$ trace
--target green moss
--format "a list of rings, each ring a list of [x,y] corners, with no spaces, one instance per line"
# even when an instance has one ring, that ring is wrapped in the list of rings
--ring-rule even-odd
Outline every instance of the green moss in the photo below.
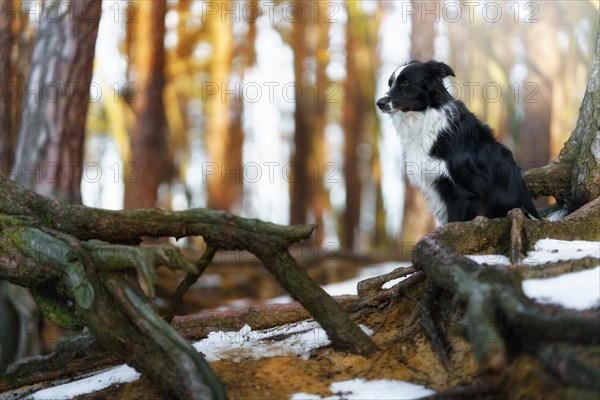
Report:
[[[64,329],[75,330],[81,329],[84,325],[83,323],[76,314],[74,308],[68,306],[63,297],[49,288],[38,288],[31,291],[42,313],[56,324]]]

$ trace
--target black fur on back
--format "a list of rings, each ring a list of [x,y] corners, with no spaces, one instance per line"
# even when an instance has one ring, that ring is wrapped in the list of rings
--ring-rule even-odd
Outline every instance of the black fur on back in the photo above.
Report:
[[[529,215],[535,218],[539,217],[522,177],[520,169],[515,162],[511,151],[494,139],[491,129],[476,118],[461,101],[453,100],[456,112],[451,115],[450,129],[443,130],[439,135],[431,150],[431,155],[445,160],[451,178],[444,177],[437,180],[436,188],[448,206],[448,222],[470,220],[479,215],[491,218],[504,217],[512,208],[522,208]]]

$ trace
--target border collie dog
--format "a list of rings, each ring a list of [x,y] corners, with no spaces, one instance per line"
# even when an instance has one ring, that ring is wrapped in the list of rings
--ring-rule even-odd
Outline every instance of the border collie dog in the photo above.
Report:
[[[496,141],[490,128],[481,122],[468,110],[463,102],[454,99],[445,87],[443,79],[448,76],[455,76],[453,70],[443,62],[431,61],[426,62],[412,61],[395,70],[388,81],[389,91],[376,103],[382,112],[390,115],[396,130],[400,137],[403,152],[405,171],[410,183],[421,191],[427,199],[439,226],[451,222],[471,220],[477,216],[490,218],[505,217],[510,209],[521,208],[530,218],[539,218],[538,214],[510,150]]]

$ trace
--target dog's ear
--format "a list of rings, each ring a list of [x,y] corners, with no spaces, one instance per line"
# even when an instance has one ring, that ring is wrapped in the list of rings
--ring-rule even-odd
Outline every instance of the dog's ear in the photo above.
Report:
[[[455,76],[454,72],[451,67],[446,64],[442,62],[434,61],[433,60],[426,63],[428,67],[433,73],[433,74],[442,78],[444,78],[448,76]]]

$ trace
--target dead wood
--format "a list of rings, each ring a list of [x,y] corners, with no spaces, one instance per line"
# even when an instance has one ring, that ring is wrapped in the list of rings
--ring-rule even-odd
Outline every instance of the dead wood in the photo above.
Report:
[[[185,293],[200,277],[212,261],[216,253],[216,249],[212,246],[208,245],[204,253],[198,262],[198,273],[188,272],[182,282],[177,288],[172,301],[172,305],[164,318],[169,324],[173,320],[176,311]]]
[[[357,288],[358,295],[362,298],[382,291],[382,286],[386,283],[392,280],[410,275],[416,273],[415,269],[411,266],[412,267],[401,267],[396,269],[391,272],[376,277],[363,280],[358,283]]]
[[[408,268],[401,268],[384,275],[359,282],[358,286],[363,288],[370,287],[374,290],[368,290],[359,292],[360,299],[356,302],[347,306],[346,311],[351,312],[355,312],[368,307],[378,307],[389,302],[391,300],[398,297],[402,292],[412,288],[416,285],[424,281],[426,277],[421,271],[414,272],[404,280],[398,283],[391,288],[382,290],[381,286],[385,283],[396,278],[400,275],[405,276],[411,273],[410,270],[414,270],[413,266]],[[377,284],[373,285],[374,281]]]
[[[253,253],[276,278],[283,287],[309,311],[326,331],[334,347],[366,355],[377,348],[371,339],[350,320],[337,303],[314,282],[289,254],[288,247],[308,238],[315,226],[280,226],[257,220],[242,219],[227,213],[200,209],[178,212],[155,210],[112,211],[62,204],[21,188],[11,181],[0,176],[0,247],[6,250],[0,260],[0,278],[45,293],[39,299],[46,301],[42,309],[55,311],[49,315],[57,324],[86,325],[103,346],[180,398],[226,397],[222,387],[202,357],[156,314],[150,301],[143,295],[131,272],[137,270],[151,295],[154,286],[155,270],[159,265],[186,270],[192,278],[200,273],[207,260],[195,264],[184,258],[176,247],[170,246],[135,247],[144,236],[159,237],[201,235],[213,249],[247,250]],[[170,367],[160,367],[162,361],[170,363]]]
[[[88,373],[94,370],[116,365],[122,361],[99,344],[97,340],[88,331],[78,335],[61,341],[54,352],[48,355],[28,358],[20,361],[10,366],[6,374],[0,377],[0,392],[15,390],[20,387],[37,384],[36,390],[44,388],[44,381],[63,379],[79,375],[84,371]],[[176,316],[172,323],[173,328],[184,338],[189,341],[197,341],[207,337],[209,333],[219,331],[239,331],[244,325],[248,325],[254,330],[267,329],[285,324],[297,322],[310,318],[310,314],[298,301],[284,304],[271,304],[255,305],[246,308],[223,311],[209,310],[186,316]],[[335,296],[334,300],[344,309],[354,306],[360,300],[357,296],[347,295],[345,296]]]

